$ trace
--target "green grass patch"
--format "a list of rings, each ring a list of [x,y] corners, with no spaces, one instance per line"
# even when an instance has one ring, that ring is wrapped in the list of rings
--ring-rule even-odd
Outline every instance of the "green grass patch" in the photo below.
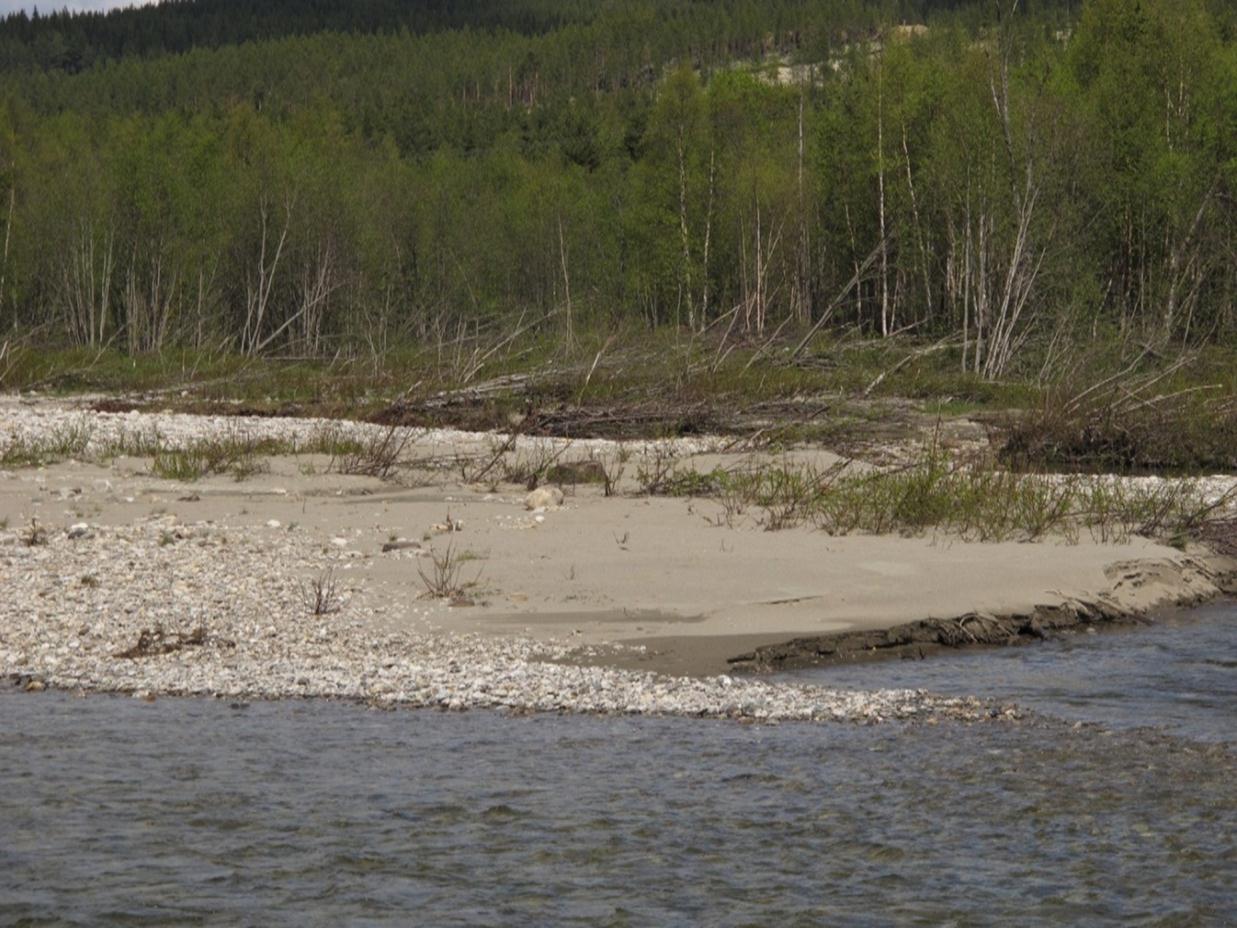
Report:
[[[83,418],[57,425],[48,435],[35,439],[18,435],[13,437],[0,452],[0,467],[18,467],[43,466],[66,460],[83,458],[86,454],[92,435],[92,430],[88,422]]]
[[[186,482],[192,482],[205,476],[226,473],[240,480],[268,471],[269,467],[261,458],[265,456],[294,453],[295,448],[287,444],[268,439],[257,440],[240,435],[228,435],[220,437],[200,440],[182,448],[166,448],[156,451],[150,460],[150,472],[158,477]]]
[[[1054,535],[1074,542],[1085,532],[1098,542],[1124,542],[1135,534],[1180,543],[1182,539],[1197,536],[1237,498],[1237,492],[1220,501],[1209,499],[1193,480],[1169,480],[1147,483],[1102,476],[1021,474],[997,467],[991,462],[964,465],[935,450],[909,467],[872,473],[854,473],[846,464],[825,468],[802,465],[779,465],[699,472],[678,470],[659,484],[660,493],[714,498],[723,508],[716,521],[729,524],[748,513],[767,531],[806,525],[840,536],[854,533],[918,535],[936,531],[975,541],[1032,541]]]

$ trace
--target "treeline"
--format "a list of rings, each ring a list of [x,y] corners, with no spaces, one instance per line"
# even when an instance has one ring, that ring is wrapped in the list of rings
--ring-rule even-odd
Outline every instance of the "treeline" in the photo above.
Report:
[[[93,13],[52,12],[45,15],[17,12],[0,21],[0,67],[10,70],[37,68],[75,73],[105,61],[132,56],[153,56],[322,32],[359,34],[403,31],[421,34],[455,28],[500,29],[538,35],[570,22],[591,19],[595,4],[529,0],[294,0],[165,0],[157,4]]]
[[[562,332],[637,322],[765,335],[826,325],[956,340],[968,369],[996,378],[1082,333],[1113,332],[1151,345],[1237,338],[1237,132],[1237,52],[1231,21],[1203,0],[1092,0],[1071,20],[1057,3],[997,17],[994,4],[962,5],[911,24],[879,19],[857,2],[847,30],[835,4],[610,4],[598,15],[550,0],[508,9],[542,9],[540,29],[354,35],[323,33],[147,58],[128,56],[77,75],[33,69],[18,74],[0,105],[0,329],[145,353],[181,344],[309,355],[384,349],[399,340],[449,340],[482,327],[551,326]],[[147,13],[171,17],[197,3]]]
[[[692,17],[712,6],[723,15],[737,8],[739,17],[750,20],[766,17],[768,3],[706,3],[699,0],[472,0],[179,0],[164,0],[157,4],[93,13],[53,12],[43,15],[18,12],[0,20],[0,70],[49,69],[75,73],[102,62],[123,57],[176,54],[198,49],[325,32],[341,34],[400,33],[422,34],[462,28],[491,32],[500,30],[529,35],[543,34],[568,25],[590,23],[600,19],[631,16],[668,23]],[[794,3],[806,28],[825,20],[853,28],[877,22],[920,21],[929,14],[973,5],[974,0],[819,0],[812,4]],[[1034,11],[1055,7],[1068,9],[1079,0],[1025,0]]]

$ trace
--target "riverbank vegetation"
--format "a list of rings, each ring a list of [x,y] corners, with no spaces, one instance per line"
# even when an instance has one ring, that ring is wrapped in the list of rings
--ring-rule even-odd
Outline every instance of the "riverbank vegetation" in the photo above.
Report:
[[[805,433],[878,410],[819,398],[913,397],[942,412],[1021,410],[1006,423],[1009,461],[1029,466],[1232,468],[1237,439],[1237,260],[1237,15],[1219,0],[781,3],[655,1],[585,4],[548,0],[336,4],[199,0],[102,15],[11,17],[0,26],[0,387],[7,389],[189,390],[185,405],[230,399],[271,411],[330,407],[417,423],[529,424],[600,435],[620,421],[655,432],[761,428],[761,404],[800,404],[792,423]]]
[[[1139,482],[1104,476],[1019,474],[997,466],[991,459],[963,462],[932,448],[904,467],[870,472],[854,471],[849,461],[830,467],[791,463],[714,470],[706,473],[690,469],[672,471],[660,484],[660,492],[712,499],[721,507],[713,517],[717,525],[732,526],[745,520],[773,532],[807,524],[833,535],[939,533],[973,541],[1033,541],[1052,536],[1076,542],[1084,532],[1094,541],[1124,543],[1134,534],[1180,544],[1197,537],[1237,499],[1237,490],[1215,495],[1191,480]]]

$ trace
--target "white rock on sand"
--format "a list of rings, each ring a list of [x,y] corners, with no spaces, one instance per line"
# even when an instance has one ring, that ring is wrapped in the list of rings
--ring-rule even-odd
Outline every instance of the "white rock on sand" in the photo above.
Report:
[[[525,499],[525,508],[530,511],[541,511],[560,508],[564,501],[564,495],[561,489],[554,487],[540,487],[530,492]]]

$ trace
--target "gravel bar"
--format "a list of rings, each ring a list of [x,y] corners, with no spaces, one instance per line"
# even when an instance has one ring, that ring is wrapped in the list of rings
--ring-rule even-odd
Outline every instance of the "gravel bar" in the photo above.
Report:
[[[281,529],[238,529],[210,523],[187,524],[163,515],[120,527],[76,527],[51,533],[42,543],[30,546],[20,530],[0,531],[0,673],[18,685],[118,692],[236,698],[327,697],[413,707],[498,708],[527,711],[650,714],[769,720],[830,720],[874,722],[890,719],[983,718],[1014,713],[979,700],[936,697],[919,691],[850,692],[726,677],[679,678],[608,668],[556,664],[572,647],[518,638],[454,634],[374,634],[364,590],[343,588],[340,612],[316,617],[305,606],[303,581],[341,557],[305,535]],[[144,636],[168,652],[129,657]]]

